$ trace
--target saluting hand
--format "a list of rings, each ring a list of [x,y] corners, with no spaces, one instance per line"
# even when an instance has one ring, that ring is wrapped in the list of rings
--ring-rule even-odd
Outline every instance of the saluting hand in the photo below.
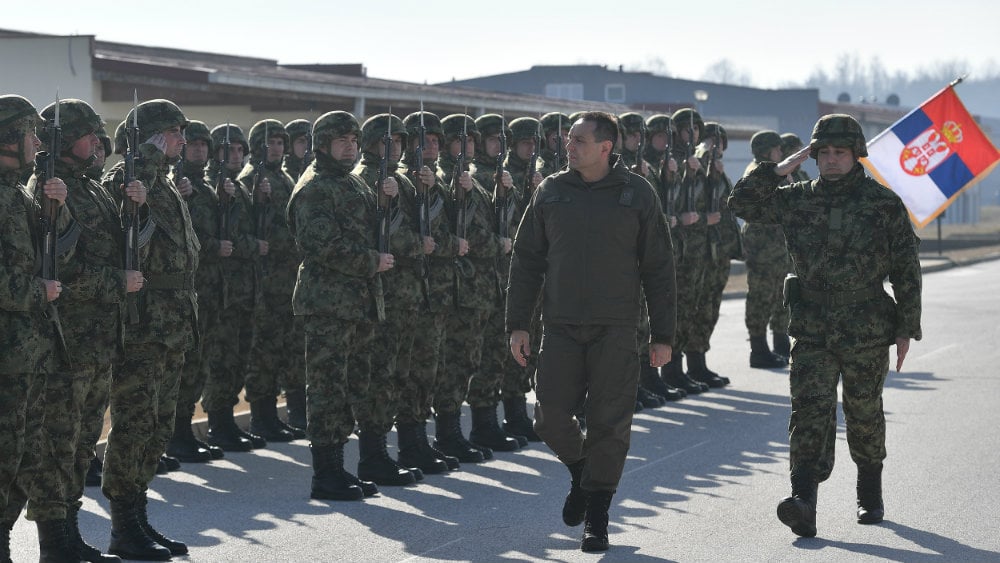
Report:
[[[805,162],[809,157],[810,151],[810,147],[807,145],[795,153],[789,156],[776,166],[775,173],[780,176],[785,176],[792,172],[795,168]]]

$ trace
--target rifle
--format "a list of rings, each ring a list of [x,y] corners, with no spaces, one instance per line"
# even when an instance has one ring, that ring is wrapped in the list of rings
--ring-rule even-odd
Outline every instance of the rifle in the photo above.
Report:
[[[218,215],[219,217],[219,232],[218,236],[219,240],[230,240],[229,217],[232,204],[231,197],[225,190],[224,186],[226,178],[226,166],[229,159],[231,142],[230,141],[230,124],[227,122],[225,141],[222,146],[222,157],[218,161],[219,173],[216,184],[216,191],[219,201]]]
[[[263,193],[259,190],[261,184],[265,177],[267,161],[268,143],[268,124],[265,123],[264,139],[261,144],[261,156],[255,167],[255,172],[252,190],[252,196],[256,220],[256,237],[265,241],[269,237],[270,223],[270,196]]]
[[[40,215],[38,219],[41,236],[39,237],[42,247],[38,253],[42,258],[40,272],[40,277],[45,280],[58,281],[58,255],[57,251],[59,206],[56,201],[44,195],[44,184],[55,177],[55,161],[59,157],[61,141],[60,114],[60,102],[57,94],[53,121],[45,125],[49,130],[49,145],[45,160],[43,177],[35,186],[40,202]],[[56,304],[50,300],[47,304],[46,317],[52,321],[57,335],[60,352],[68,363],[69,359]]]
[[[175,183],[179,182],[182,177],[184,177],[185,172],[184,172],[186,164],[186,144],[182,146],[182,147],[179,159],[172,167],[172,174]]]
[[[558,117],[557,144],[556,153],[557,171],[562,169],[565,165],[564,143],[562,135],[562,123],[561,114]]]
[[[708,213],[714,213],[719,211],[719,199],[721,195],[719,188],[721,188],[723,181],[720,173],[714,183],[711,179],[713,174],[716,161],[720,155],[721,147],[721,132],[719,127],[716,127],[711,151],[707,160],[706,173],[706,187],[708,191],[708,198],[707,209]],[[718,224],[708,226],[708,236],[710,247],[710,252],[712,260],[717,260],[718,256],[718,247],[721,242],[721,237]]]
[[[529,157],[526,169],[526,198],[529,200],[534,191],[533,180],[534,175],[536,172],[537,162],[540,155],[542,139],[542,133],[541,124],[539,121],[534,137],[535,145],[533,151]]]
[[[642,169],[643,155],[645,151],[647,129],[644,122],[640,122],[640,138],[636,150],[636,160],[632,167],[633,172],[639,175],[644,176]]]
[[[669,161],[671,157],[671,148],[670,143],[672,139],[672,133],[668,127],[667,142],[663,157],[660,163],[660,180],[663,190],[663,204],[666,206],[664,211],[668,218],[676,215],[674,207],[675,202],[676,180],[675,174],[669,170]]]
[[[694,184],[696,180],[696,172],[694,178],[689,178],[691,171],[688,162],[694,154],[695,143],[694,138],[695,127],[694,120],[694,115],[692,112],[689,124],[689,136],[686,145],[686,155],[682,180],[682,187],[684,191],[685,203],[685,207],[684,212],[690,213],[695,211],[694,198]]]
[[[139,248],[139,205],[126,196],[123,196],[121,213],[125,244],[124,270],[141,271]],[[127,186],[136,180],[135,166],[136,154],[139,142],[138,113],[137,91],[134,91],[134,101],[132,113],[132,123],[126,125],[126,152],[124,156],[124,185]],[[135,324],[139,323],[139,294],[127,295],[128,324]]]
[[[423,237],[430,237],[430,218],[428,198],[428,186],[424,185],[420,177],[421,170],[424,166],[423,154],[425,146],[425,138],[426,130],[424,120],[424,113],[423,102],[421,99],[420,105],[419,124],[417,132],[417,138],[418,142],[414,157],[412,175],[415,188],[415,198],[419,221],[419,233],[421,237],[421,244],[423,244]],[[422,290],[426,306],[430,308],[430,293],[429,264],[426,254],[421,253],[421,278]]]
[[[459,178],[465,170],[467,138],[467,126],[468,120],[467,116],[463,116],[463,129],[460,135],[460,150],[451,180],[451,189],[456,202],[456,236],[460,239],[466,239],[466,231],[467,211],[465,190],[460,185]],[[461,276],[458,258],[456,258],[455,273],[455,307],[459,307],[459,296],[461,292]]]
[[[508,207],[509,195],[502,181],[504,172],[504,161],[507,151],[506,135],[504,129],[505,125],[501,119],[501,130],[499,135],[500,149],[496,159],[496,165],[494,198],[495,212],[498,236],[502,238],[509,238]],[[502,299],[505,294],[503,283],[501,276],[503,255],[498,255],[495,260],[496,280],[498,297]]]
[[[377,185],[377,244],[379,253],[388,254],[390,250],[390,198],[384,193],[384,185],[388,178],[388,162],[390,158],[392,148],[391,125],[391,108],[386,120],[386,132],[382,139],[383,153],[380,163]]]

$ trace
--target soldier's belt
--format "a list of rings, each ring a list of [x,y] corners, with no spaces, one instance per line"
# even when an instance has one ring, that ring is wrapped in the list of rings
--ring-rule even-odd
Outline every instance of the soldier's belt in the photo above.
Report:
[[[144,285],[144,289],[149,290],[189,290],[194,288],[194,281],[193,276],[185,274],[150,274],[146,279]]]
[[[885,293],[881,282],[870,287],[856,290],[840,291],[820,291],[801,287],[799,291],[802,300],[826,306],[840,306],[866,302],[876,299]]]

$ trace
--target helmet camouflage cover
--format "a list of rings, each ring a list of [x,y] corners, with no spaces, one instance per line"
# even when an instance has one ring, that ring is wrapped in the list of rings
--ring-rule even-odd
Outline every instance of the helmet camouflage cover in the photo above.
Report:
[[[770,130],[763,130],[755,133],[751,138],[750,146],[752,153],[756,161],[763,161],[770,158],[768,153],[774,148],[782,146],[782,141],[780,136],[776,131]]]
[[[385,113],[372,116],[365,121],[361,128],[361,150],[367,150],[375,144],[383,139],[388,128],[390,135],[401,135],[403,146],[405,147],[408,134],[403,122],[399,117]]]
[[[285,124],[285,130],[289,137],[289,143],[293,142],[298,138],[302,136],[311,136],[312,132],[312,125],[307,119],[296,119]]]
[[[206,124],[202,121],[192,120],[184,131],[186,143],[190,143],[196,140],[201,140],[207,143],[210,155],[213,148],[213,142],[211,134]]]
[[[61,134],[59,153],[67,152],[77,140],[103,129],[104,121],[87,102],[77,99],[65,99],[58,102]],[[44,120],[49,121],[54,120],[56,103],[52,103],[40,112]],[[39,130],[39,138],[47,147],[49,144],[49,128]]]
[[[820,118],[813,130],[810,145],[810,157],[815,159],[820,148],[828,145],[838,147],[852,148],[855,158],[866,157],[868,154],[863,130],[860,124],[854,117],[844,114],[829,114]]]
[[[447,143],[448,142],[458,139],[463,132],[467,135],[473,137],[478,144],[480,138],[479,131],[474,120],[469,116],[465,114],[451,114],[442,119],[441,124]]]
[[[645,122],[643,117],[639,114],[635,112],[627,112],[617,116],[622,130],[627,134],[631,134],[641,132]]]
[[[678,110],[671,116],[671,120],[674,126],[675,131],[675,135],[679,141],[679,135],[682,130],[686,131],[691,128],[692,124],[698,129],[698,139],[704,139],[704,121],[698,112],[690,108],[684,108]]]
[[[570,117],[560,112],[551,112],[543,115],[540,119],[544,134],[547,136],[550,133],[558,130],[560,122],[563,130],[569,129],[572,124],[572,121]]]
[[[155,99],[140,103],[136,108],[129,111],[124,121],[129,127],[132,123],[134,114],[138,109],[139,143],[143,142],[155,134],[163,132],[175,126],[185,129],[189,122],[178,106],[169,100],[161,99]]]
[[[290,138],[283,124],[279,121],[275,119],[264,119],[256,123],[251,127],[249,135],[249,142],[251,154],[257,156],[261,149],[267,142],[262,138],[266,131],[268,136],[268,140],[273,137],[280,137],[284,142],[284,149],[286,153],[290,151]]]
[[[220,124],[211,130],[212,146],[216,149],[223,146],[227,137],[227,126],[229,133],[229,142],[241,144],[244,151],[244,155],[248,154],[249,147],[243,130],[237,125],[231,124]]]
[[[0,144],[11,144],[18,143],[28,131],[33,129],[42,119],[37,110],[26,98],[16,95],[2,95],[0,99]]]
[[[360,138],[361,130],[356,118],[348,112],[339,110],[329,112],[317,118],[313,125],[313,139],[315,147],[325,147],[334,139],[346,135],[353,134]]]
[[[511,121],[509,127],[511,134],[511,138],[514,143],[522,140],[531,139],[536,135],[540,134],[539,128],[540,124],[538,120],[531,117],[521,117]]]
[[[720,139],[721,147],[723,151],[728,150],[728,136],[726,131],[722,125],[716,122],[707,122],[705,125],[705,139],[709,138],[713,139],[718,135]]]

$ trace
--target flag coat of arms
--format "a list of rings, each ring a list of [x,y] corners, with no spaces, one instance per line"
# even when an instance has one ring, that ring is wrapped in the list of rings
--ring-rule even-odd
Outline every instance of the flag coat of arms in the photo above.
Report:
[[[923,227],[939,215],[966,189],[988,175],[1000,160],[1000,154],[979,127],[955,93],[954,82],[871,140],[867,147],[869,155],[861,160],[873,176],[900,196],[909,211],[912,221],[919,227]]]

